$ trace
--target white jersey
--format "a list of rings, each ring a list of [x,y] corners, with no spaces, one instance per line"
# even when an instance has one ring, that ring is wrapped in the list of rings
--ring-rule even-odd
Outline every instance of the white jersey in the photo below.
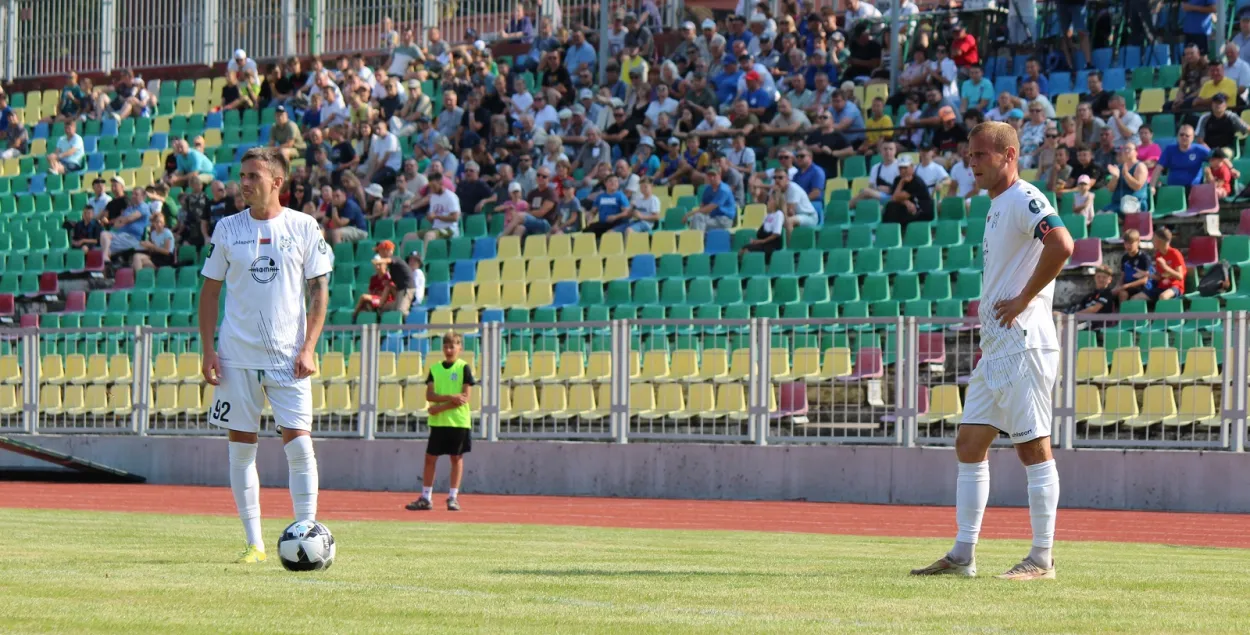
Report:
[[[252,217],[248,209],[227,217],[216,225],[202,273],[205,277],[225,282],[225,314],[218,337],[217,353],[222,364],[228,367],[274,371],[276,375],[293,372],[295,359],[304,343],[306,326],[305,281],[328,274],[333,270],[333,254],[322,237],[316,220],[307,214],[284,208],[283,212],[271,220],[261,221]]]
[[[982,248],[984,257],[983,290],[978,313],[981,323],[981,345],[983,360],[991,360],[1023,352],[1029,349],[1059,350],[1052,312],[1054,285],[1053,280],[1035,297],[1009,328],[1001,327],[995,315],[994,304],[1001,300],[1014,298],[1021,292],[1036,269],[1043,249],[1042,241],[1034,237],[1038,225],[1044,218],[1057,213],[1038,188],[1021,179],[993,200],[987,218]]]

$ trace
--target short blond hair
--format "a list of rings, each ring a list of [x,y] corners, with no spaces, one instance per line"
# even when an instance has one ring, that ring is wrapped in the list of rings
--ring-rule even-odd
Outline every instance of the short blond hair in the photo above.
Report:
[[[974,127],[969,133],[969,139],[981,135],[990,140],[996,150],[1005,153],[1008,147],[1014,147],[1018,158],[1021,148],[1019,138],[1015,128],[1008,124],[1003,122],[985,121]]]
[[[450,341],[456,344],[463,345],[463,336],[459,333],[453,330],[450,330],[445,333],[443,337],[444,341]]]

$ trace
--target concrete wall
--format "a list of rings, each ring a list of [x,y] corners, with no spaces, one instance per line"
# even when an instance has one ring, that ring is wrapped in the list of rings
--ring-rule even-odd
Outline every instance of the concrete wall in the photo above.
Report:
[[[479,493],[659,498],[792,500],[949,505],[954,501],[955,459],[952,449],[848,446],[756,446],[680,444],[626,444],[531,442],[478,443],[468,457],[464,490]],[[1064,507],[1227,512],[1250,512],[1250,460],[1249,456],[1223,452],[1080,450],[1057,453]],[[151,483],[227,485],[226,442],[219,438],[171,437],[33,436],[22,440],[146,476]],[[424,442],[413,440],[322,440],[316,442],[322,488],[414,491],[419,485]],[[1026,478],[1011,449],[996,449],[991,453],[992,505],[1020,506],[1027,505]],[[258,461],[262,484],[278,487],[286,483],[285,458],[277,439],[263,439]],[[41,465],[34,460],[0,451],[0,467]],[[445,488],[446,463],[436,485]]]

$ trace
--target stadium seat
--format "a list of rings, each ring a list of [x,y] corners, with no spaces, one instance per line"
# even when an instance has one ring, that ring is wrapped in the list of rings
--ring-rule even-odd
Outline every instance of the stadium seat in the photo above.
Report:
[[[1171,422],[1177,425],[1184,425],[1217,426],[1221,425],[1221,416],[1215,405],[1215,398],[1211,386],[1201,385],[1187,385],[1182,389],[1175,420]]]
[[[946,384],[933,387],[929,395],[929,409],[922,415],[918,416],[918,423],[925,424],[941,423],[952,420],[956,420],[962,416],[963,409],[959,386]]]
[[[1158,424],[1174,425],[1178,418],[1177,406],[1172,386],[1162,385],[1152,385],[1145,388],[1142,399],[1140,412],[1133,416],[1128,417],[1123,421],[1124,425],[1130,428],[1146,427]]]
[[[1086,418],[1086,425],[1090,427],[1104,427],[1114,425],[1138,415],[1138,404],[1134,387],[1127,385],[1115,385],[1107,387],[1101,411]],[[1078,390],[1078,400],[1080,395]]]
[[[17,355],[4,355],[0,357],[0,383],[5,384],[16,384],[22,382],[22,373]]]
[[[1218,362],[1218,352],[1216,348],[1210,347],[1196,347],[1190,349],[1186,352],[1183,373],[1166,378],[1167,382],[1174,384],[1186,384],[1199,383],[1210,384],[1219,383],[1222,379]]]

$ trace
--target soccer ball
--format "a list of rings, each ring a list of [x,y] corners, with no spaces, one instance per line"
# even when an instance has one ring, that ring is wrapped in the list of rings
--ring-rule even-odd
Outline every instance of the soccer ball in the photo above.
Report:
[[[327,569],[333,564],[336,552],[335,540],[327,527],[315,521],[304,520],[294,522],[283,531],[278,543],[279,558],[285,569],[292,571],[313,571]]]

